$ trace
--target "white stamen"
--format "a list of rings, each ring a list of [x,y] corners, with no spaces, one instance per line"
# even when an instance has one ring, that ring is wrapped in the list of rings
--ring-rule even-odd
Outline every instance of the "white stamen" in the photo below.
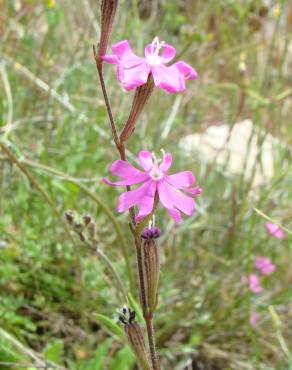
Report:
[[[160,43],[159,42],[159,38],[156,36],[153,40],[151,44],[151,54],[154,54],[156,49],[158,48]]]
[[[161,61],[159,54],[160,50],[163,46],[166,43],[163,41],[160,42],[158,37],[156,36],[153,40],[151,44],[150,50],[150,54],[147,58],[150,65],[158,65],[162,62]]]
[[[154,152],[152,152],[153,163],[151,171],[149,173],[152,179],[157,181],[163,178],[163,172],[160,170],[159,165],[160,161],[161,163],[161,159],[157,159],[157,158]]]

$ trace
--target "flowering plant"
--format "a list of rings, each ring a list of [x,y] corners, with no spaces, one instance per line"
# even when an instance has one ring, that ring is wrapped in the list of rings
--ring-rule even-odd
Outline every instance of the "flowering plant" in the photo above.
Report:
[[[151,220],[148,228],[144,228],[146,222],[155,214],[157,204],[161,203],[173,219],[177,222],[182,220],[181,212],[190,217],[195,209],[195,200],[191,197],[201,193],[201,188],[193,186],[196,181],[192,171],[185,171],[169,174],[168,171],[172,164],[172,154],[162,151],[162,159],[158,159],[154,154],[147,150],[141,150],[138,155],[138,162],[142,169],[138,169],[127,161],[125,143],[133,134],[136,123],[152,92],[153,88],[157,87],[170,93],[184,92],[186,88],[186,80],[193,80],[197,78],[197,74],[193,67],[182,61],[178,61],[169,66],[168,63],[174,59],[176,51],[173,46],[159,41],[157,36],[145,49],[145,57],[139,57],[132,50],[127,39],[114,44],[112,48],[113,54],[106,54],[117,6],[117,1],[109,1],[103,0],[101,9],[102,21],[102,29],[99,49],[94,48],[94,54],[98,73],[110,123],[110,127],[117,151],[121,157],[108,167],[111,174],[121,179],[117,181],[112,181],[106,177],[102,180],[105,184],[116,186],[125,186],[127,191],[120,195],[118,203],[117,212],[124,212],[129,210],[130,220],[130,226],[136,250],[138,273],[140,302],[145,322],[150,353],[148,354],[141,326],[137,323],[135,312],[125,305],[119,312],[119,320],[124,326],[124,331],[142,369],[151,370],[160,370],[160,364],[159,357],[156,350],[153,320],[158,301],[158,287],[160,268],[159,250],[156,239],[160,236],[160,231]],[[119,81],[126,90],[136,90],[128,118],[120,134],[114,119],[109,100],[103,74],[103,62],[117,65]],[[130,188],[134,185],[140,185],[135,189]]]

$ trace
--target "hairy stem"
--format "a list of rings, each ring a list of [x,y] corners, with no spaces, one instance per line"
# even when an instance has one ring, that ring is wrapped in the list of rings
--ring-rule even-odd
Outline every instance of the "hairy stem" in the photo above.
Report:
[[[143,264],[141,240],[141,232],[140,228],[133,228],[132,230],[134,238],[136,250],[137,267],[138,271],[139,289],[140,299],[144,317],[146,321],[147,329],[147,336],[150,350],[151,354],[152,364],[154,370],[160,370],[159,360],[157,355],[155,342],[154,335],[154,330],[152,320],[148,324],[147,318],[149,321],[148,314],[148,308],[147,301],[143,268]],[[112,112],[103,76],[102,63],[98,57],[96,53],[95,46],[93,50],[100,82],[105,103],[108,115],[110,122],[110,126],[115,144],[120,156],[121,160],[126,160],[126,153],[124,143],[120,141],[117,131]],[[135,218],[135,210],[133,207],[129,210],[132,226],[135,227],[136,223]],[[130,186],[126,186],[128,192],[131,190]]]
[[[146,323],[147,330],[147,334],[149,341],[149,343],[151,358],[152,365],[154,370],[160,370],[160,368],[159,357],[158,357],[156,349],[155,336],[153,324],[153,319],[152,317],[148,317],[145,319]]]
[[[147,297],[146,295],[145,282],[143,269],[143,265],[142,248],[141,242],[139,237],[134,236],[136,251],[137,266],[139,281],[139,286],[140,300],[142,308],[144,318],[147,317],[148,313]]]

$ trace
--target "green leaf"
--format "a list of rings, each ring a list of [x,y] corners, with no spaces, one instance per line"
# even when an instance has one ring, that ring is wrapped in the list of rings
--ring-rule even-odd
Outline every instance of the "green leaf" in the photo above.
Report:
[[[203,340],[203,336],[199,333],[197,334],[193,334],[190,339],[190,343],[191,345],[195,345],[196,346],[201,344]]]
[[[82,361],[81,366],[77,366],[78,370],[104,370],[105,368],[104,363],[107,356],[108,349],[109,349],[112,343],[112,340],[113,339],[109,338],[106,340],[101,344],[100,344],[95,352],[94,358],[90,361],[86,360]]]
[[[46,359],[53,362],[57,364],[61,364],[62,362],[62,354],[64,346],[62,340],[57,340],[55,341],[47,344],[43,352],[44,355]]]
[[[267,106],[270,104],[270,100],[267,98],[263,96],[258,92],[254,90],[249,89],[247,92],[247,94],[249,98],[251,101],[252,106],[253,106],[256,108]]]
[[[5,341],[1,339],[0,340],[0,361],[6,362],[5,361],[11,362],[15,362],[22,361],[26,360],[25,356],[23,356],[13,349],[10,344],[5,343]]]
[[[94,316],[100,325],[103,326],[111,332],[119,337],[123,339],[124,338],[124,334],[123,331],[119,325],[112,319],[104,315],[96,313]]]
[[[126,346],[119,351],[110,363],[110,365],[109,370],[130,370],[134,365],[136,361],[133,353],[129,346]]]
[[[144,319],[141,307],[140,306],[134,298],[131,293],[128,293],[129,302],[132,309],[136,312],[136,316],[139,322],[144,322]]]

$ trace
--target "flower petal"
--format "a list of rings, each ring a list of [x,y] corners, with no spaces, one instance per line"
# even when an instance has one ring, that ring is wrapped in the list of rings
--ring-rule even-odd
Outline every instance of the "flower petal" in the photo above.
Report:
[[[148,189],[147,196],[142,197],[140,203],[138,204],[139,210],[139,211],[135,218],[136,221],[140,221],[151,213],[153,209],[154,203],[155,194],[156,190],[156,184],[153,182],[151,182],[151,184]]]
[[[195,188],[182,188],[183,191],[189,193],[193,195],[198,195],[202,193],[202,188],[198,187],[193,187]]]
[[[142,167],[143,167],[145,171],[147,171],[151,169],[153,165],[153,157],[151,152],[144,150],[142,151],[140,151],[138,155],[139,162],[141,166]]]
[[[162,50],[162,52],[160,56],[162,60],[163,63],[167,63],[171,61],[174,58],[176,54],[176,49],[172,46],[168,44],[165,43],[161,48]]]
[[[181,92],[185,90],[185,82],[184,75],[180,73],[179,69],[173,66],[168,67],[164,65],[159,65],[151,68],[155,86],[160,88],[168,92],[172,93]]]
[[[267,257],[260,256],[256,258],[255,263],[255,268],[259,270],[262,274],[267,276],[271,274],[275,271],[276,267],[268,257]]]
[[[171,185],[167,184],[168,183],[164,181],[160,181],[158,185],[159,198],[164,206],[164,207],[168,209],[172,209],[175,207],[181,211],[189,216],[192,214],[195,208],[195,203],[193,199],[192,198],[185,195],[180,192],[175,190]]]
[[[166,208],[169,214],[174,220],[176,222],[180,222],[182,219],[181,212],[176,209],[173,208],[171,209]]]
[[[152,202],[152,194],[150,190],[151,190],[152,181],[148,181],[143,184],[143,185],[136,189],[126,192],[122,193],[120,197],[119,196],[119,201],[117,211],[119,212],[123,212],[136,205],[138,205],[138,206],[142,204],[144,205],[148,202]]]
[[[195,179],[194,176],[191,171],[185,171],[177,173],[167,176],[166,181],[170,184],[177,188],[180,188],[189,187],[195,183]]]
[[[115,55],[105,55],[101,57],[103,61],[104,61],[111,64],[118,64],[119,62],[119,58]]]
[[[252,273],[251,273],[249,277],[249,283],[250,289],[253,293],[257,294],[261,293],[263,289],[262,288],[259,281],[258,276]]]
[[[171,66],[177,68],[182,75],[184,76],[185,80],[193,80],[197,78],[198,76],[196,70],[188,64],[182,61],[179,61],[174,64]]]
[[[131,67],[127,67],[126,68],[122,61],[118,66],[118,79],[126,90],[131,90],[136,88],[146,83],[148,79],[148,76],[150,72],[150,68],[148,64],[144,60],[139,64]]]
[[[269,233],[269,234],[274,236],[279,239],[283,239],[285,236],[285,234],[283,230],[275,224],[271,222],[267,222],[266,225],[267,230]]]
[[[163,158],[161,164],[159,165],[159,169],[164,172],[166,172],[170,167],[172,163],[172,155],[169,153],[165,153],[163,156]]]
[[[148,174],[144,173],[142,173],[135,176],[129,177],[124,180],[120,181],[113,182],[107,178],[103,178],[102,180],[105,184],[115,186],[121,186],[134,185],[147,180],[149,178]]]
[[[123,40],[113,45],[112,48],[113,53],[114,53],[122,63],[125,68],[130,68],[138,65],[144,62],[145,59],[136,55],[132,50],[128,41],[129,40]]]
[[[138,175],[144,174],[143,172],[138,169],[137,169],[128,162],[123,160],[115,160],[117,161],[113,162],[109,168],[109,171],[114,175],[125,179],[133,177],[135,177]]]
[[[161,59],[161,63],[165,63],[164,64],[169,62],[175,57],[176,53],[176,49],[172,46],[168,44],[163,44],[161,47],[162,52],[160,56],[159,54],[159,58]],[[145,51],[145,57],[151,57],[155,51],[153,47],[153,44],[148,44],[145,48],[144,53]]]

